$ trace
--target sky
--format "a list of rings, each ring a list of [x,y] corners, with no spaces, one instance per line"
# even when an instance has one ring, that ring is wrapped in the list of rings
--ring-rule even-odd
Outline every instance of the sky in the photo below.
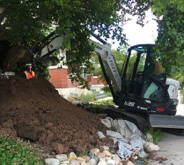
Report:
[[[151,19],[154,17],[150,10],[149,9],[146,13],[146,17],[145,21],[148,21],[148,23],[146,23],[144,27],[139,26],[141,25],[136,24],[136,17],[133,18],[133,19],[123,26],[123,30],[126,35],[126,36],[128,40],[128,44],[131,46],[138,44],[152,44],[156,43],[154,41],[157,37],[157,23],[153,20]],[[119,45],[115,43],[115,44],[112,45],[112,49],[117,49]]]

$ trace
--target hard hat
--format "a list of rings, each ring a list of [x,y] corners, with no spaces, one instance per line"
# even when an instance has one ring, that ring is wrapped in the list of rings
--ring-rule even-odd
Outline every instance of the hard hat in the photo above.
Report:
[[[32,64],[30,63],[28,63],[24,66],[32,66]]]

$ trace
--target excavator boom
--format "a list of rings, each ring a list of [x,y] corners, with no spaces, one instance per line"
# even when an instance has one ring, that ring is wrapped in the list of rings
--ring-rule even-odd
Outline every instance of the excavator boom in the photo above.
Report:
[[[50,60],[54,59],[53,58],[48,56],[50,55],[54,52],[60,48],[64,40],[64,36],[59,36],[54,33],[51,33],[51,34],[38,43],[31,49],[27,47],[21,46],[15,46],[11,48],[7,55],[7,57],[5,61],[3,71],[7,71],[9,68],[13,67],[19,62],[25,62],[25,63],[33,61],[40,61],[38,62],[44,61],[45,57]],[[112,79],[116,89],[119,93],[121,90],[121,80],[119,72],[113,55],[111,49],[111,47],[112,46],[101,39],[99,40],[106,44],[101,44],[90,39],[90,44],[95,44],[95,51],[105,64]]]
[[[90,40],[91,45],[93,42],[95,45],[95,52],[102,60],[105,64],[112,80],[113,80],[113,82],[117,91],[120,92],[121,90],[121,79],[118,68],[117,69],[117,65],[115,59],[111,50],[111,45],[106,43],[106,44],[103,45],[92,40]]]

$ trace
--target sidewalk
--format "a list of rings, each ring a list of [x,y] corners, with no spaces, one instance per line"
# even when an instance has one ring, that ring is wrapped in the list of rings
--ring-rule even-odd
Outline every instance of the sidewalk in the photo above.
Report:
[[[184,116],[184,104],[179,104],[177,107],[177,111],[176,116]]]
[[[158,144],[159,148],[160,146],[160,151],[159,151],[154,154],[155,156],[152,158],[155,160],[150,159],[148,162],[148,165],[183,165],[184,163],[184,155],[183,157],[184,149],[184,137],[182,136],[178,136],[166,133],[164,133],[164,135],[161,140]]]

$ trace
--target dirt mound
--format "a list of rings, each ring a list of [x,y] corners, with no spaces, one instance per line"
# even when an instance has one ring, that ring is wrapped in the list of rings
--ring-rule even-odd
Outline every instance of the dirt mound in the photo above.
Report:
[[[95,115],[87,111],[81,107],[77,107],[73,105],[69,102],[61,97],[50,82],[45,79],[33,79],[27,80],[23,78],[14,76],[9,79],[0,79],[0,133],[5,133],[10,135],[14,138],[19,137],[32,141],[45,146],[49,147],[57,153],[66,153],[71,150],[73,151],[80,152],[84,151],[85,148],[90,149],[95,147],[99,147],[102,143],[98,138],[97,131],[105,128],[101,123],[99,118]]]

